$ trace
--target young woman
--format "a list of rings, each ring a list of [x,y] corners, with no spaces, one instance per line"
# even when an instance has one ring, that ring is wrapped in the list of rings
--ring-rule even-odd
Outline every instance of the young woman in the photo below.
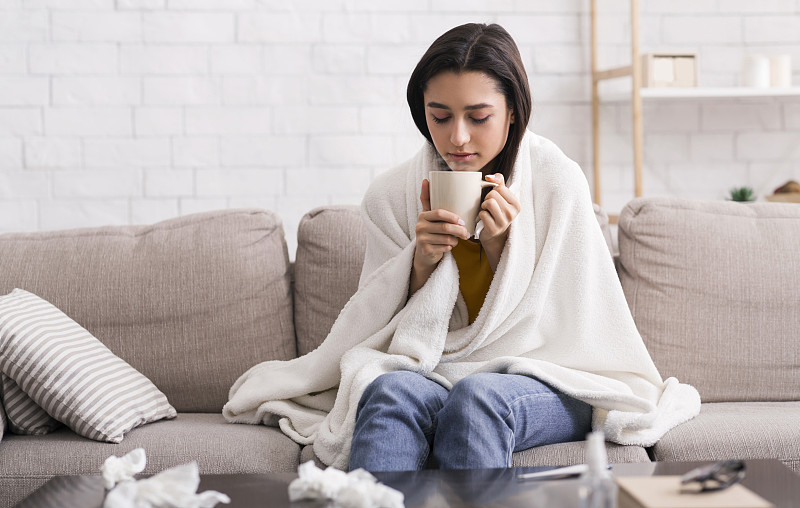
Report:
[[[509,228],[520,211],[520,200],[504,183],[511,176],[519,147],[526,130],[532,102],[527,77],[518,51],[510,35],[498,25],[472,25],[459,26],[440,37],[427,51],[411,75],[406,96],[417,127],[452,171],[475,171],[499,185],[484,198],[479,216],[483,226],[478,242],[472,243],[460,217],[443,209],[431,210],[428,179],[422,181],[420,199],[422,206],[415,229],[416,242],[409,291],[412,295],[426,283],[446,252],[451,252],[459,269],[459,287],[467,307],[470,323],[474,322],[486,296],[509,235]],[[369,385],[359,403],[350,457],[350,468],[360,467],[372,471],[420,469],[431,457],[440,468],[494,468],[510,466],[512,452],[552,443],[580,440],[591,430],[591,406],[557,391],[533,377],[501,373],[481,373],[465,376],[449,390],[420,373],[401,371],[384,374]]]
[[[623,444],[652,445],[669,429],[699,413],[700,400],[695,389],[672,378],[662,380],[638,335],[593,211],[588,185],[579,167],[549,141],[526,130],[531,111],[531,95],[519,52],[510,35],[499,25],[468,24],[451,29],[432,44],[411,75],[407,95],[413,119],[428,142],[414,158],[376,178],[363,199],[362,214],[367,227],[367,247],[359,288],[340,314],[324,343],[312,353],[288,362],[265,362],[250,369],[235,384],[223,413],[232,422],[275,424],[300,444],[313,444],[315,453],[325,464],[376,471],[417,469],[430,465],[443,468],[493,468],[510,466],[513,452],[536,446],[582,439],[592,428],[604,430],[609,440]],[[428,174],[443,169],[480,172],[497,186],[482,200],[478,241],[470,239],[462,219],[451,212],[430,208]]]

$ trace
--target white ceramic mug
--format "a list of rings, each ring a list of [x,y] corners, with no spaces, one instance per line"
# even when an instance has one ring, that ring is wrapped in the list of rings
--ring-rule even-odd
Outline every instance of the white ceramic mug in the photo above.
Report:
[[[770,86],[770,62],[767,56],[760,54],[749,54],[744,56],[743,71],[743,85],[747,87],[765,88]]]
[[[478,171],[430,171],[429,176],[430,203],[432,210],[443,209],[450,211],[458,215],[465,223],[465,227],[470,235],[474,237],[477,218],[481,203],[481,193],[483,188],[497,185],[496,183],[484,181],[482,173]]]
[[[792,87],[792,76],[791,55],[787,54],[782,54],[780,55],[774,55],[770,57],[770,72],[771,76],[770,83],[773,87]]]

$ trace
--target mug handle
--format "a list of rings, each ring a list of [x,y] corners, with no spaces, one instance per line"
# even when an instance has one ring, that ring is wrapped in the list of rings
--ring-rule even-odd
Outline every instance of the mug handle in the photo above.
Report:
[[[481,188],[490,187],[495,187],[499,185],[498,183],[485,181],[486,180],[482,180],[480,184]]]

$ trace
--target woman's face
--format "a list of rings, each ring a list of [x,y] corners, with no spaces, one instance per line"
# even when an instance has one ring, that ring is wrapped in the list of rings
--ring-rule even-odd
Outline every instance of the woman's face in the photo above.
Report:
[[[473,71],[458,73],[447,71],[436,75],[429,80],[423,95],[428,128],[437,151],[453,171],[481,171],[485,174],[493,173],[492,162],[505,146],[510,124],[514,122],[514,113],[506,104],[505,96],[498,91],[496,81],[485,73]]]

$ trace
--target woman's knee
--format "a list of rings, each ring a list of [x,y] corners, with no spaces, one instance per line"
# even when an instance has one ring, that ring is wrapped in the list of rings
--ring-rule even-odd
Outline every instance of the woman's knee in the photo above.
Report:
[[[508,405],[504,401],[503,391],[498,379],[503,374],[489,373],[477,373],[465,377],[453,386],[447,400],[447,404],[457,410],[461,410],[467,414],[476,411],[496,413]]]
[[[511,416],[521,401],[529,404],[541,397],[556,397],[551,388],[537,379],[525,376],[499,373],[477,373],[466,377],[455,384],[447,400],[448,412],[455,414],[460,412],[465,415],[478,414],[501,420],[505,420]]]
[[[442,387],[421,375],[410,371],[398,371],[382,374],[370,383],[363,393],[359,403],[359,409],[368,403],[373,402],[396,405],[418,405],[427,403],[431,399],[437,400],[443,398],[438,392],[446,392]]]

